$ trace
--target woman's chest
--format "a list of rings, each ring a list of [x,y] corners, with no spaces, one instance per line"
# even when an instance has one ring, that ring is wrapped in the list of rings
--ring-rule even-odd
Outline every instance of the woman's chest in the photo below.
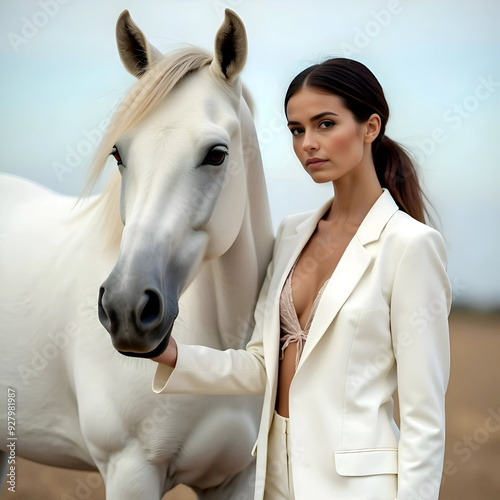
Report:
[[[321,231],[318,227],[302,250],[295,265],[291,279],[291,287],[294,306],[301,325],[305,325],[313,307],[326,282],[332,277],[356,230],[348,231]]]

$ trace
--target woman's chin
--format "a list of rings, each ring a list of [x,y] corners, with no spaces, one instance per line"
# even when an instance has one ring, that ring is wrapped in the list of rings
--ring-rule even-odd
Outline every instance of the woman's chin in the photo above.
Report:
[[[308,172],[312,180],[317,184],[321,184],[328,183],[332,182],[336,180],[336,177],[326,173],[327,172]]]

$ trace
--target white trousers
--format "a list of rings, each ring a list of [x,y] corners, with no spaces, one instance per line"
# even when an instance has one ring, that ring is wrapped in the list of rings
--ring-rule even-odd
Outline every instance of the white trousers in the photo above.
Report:
[[[268,443],[267,470],[265,487],[264,500],[295,500],[292,477],[291,456],[291,445],[289,419],[279,415],[275,410],[269,434]]]

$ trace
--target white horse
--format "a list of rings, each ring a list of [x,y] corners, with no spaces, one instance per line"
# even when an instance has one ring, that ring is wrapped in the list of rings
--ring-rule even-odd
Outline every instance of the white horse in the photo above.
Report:
[[[251,334],[255,303],[271,253],[273,239],[265,181],[252,117],[238,76],[245,63],[247,45],[245,29],[240,19],[229,9],[215,39],[215,56],[193,47],[163,56],[151,46],[125,10],[117,22],[117,41],[121,60],[138,81],[118,108],[98,150],[90,184],[97,179],[110,153],[115,155],[121,174],[114,174],[101,195],[73,208],[76,201],[15,177],[2,176],[0,192],[1,273],[0,278],[2,364],[0,368],[3,400],[11,387],[11,422],[3,409],[0,421],[0,441],[5,452],[5,444],[15,442],[15,455],[54,466],[100,471],[104,479],[108,500],[156,500],[180,482],[192,487],[201,499],[251,499],[253,490],[253,461],[250,452],[256,438],[262,398],[238,397],[165,396],[153,393],[151,386],[156,363],[146,359],[162,352],[172,331],[178,340],[222,349],[243,347]],[[9,442],[8,426],[18,440]]]

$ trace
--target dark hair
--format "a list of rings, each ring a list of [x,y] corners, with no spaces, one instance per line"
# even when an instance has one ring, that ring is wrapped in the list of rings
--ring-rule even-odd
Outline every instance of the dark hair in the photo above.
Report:
[[[381,120],[381,128],[378,136],[372,144],[372,154],[377,176],[381,186],[387,188],[397,203],[399,208],[417,220],[425,223],[425,216],[427,212],[424,205],[424,195],[421,188],[413,161],[403,147],[385,135],[385,129],[389,116],[389,108],[380,83],[369,69],[359,62],[345,58],[331,58],[322,63],[311,66],[304,70],[295,77],[288,88],[285,98],[285,115],[289,99],[297,92],[304,87],[314,88],[338,96],[346,108],[352,112],[356,121],[360,123],[365,123],[372,114],[378,114]]]

